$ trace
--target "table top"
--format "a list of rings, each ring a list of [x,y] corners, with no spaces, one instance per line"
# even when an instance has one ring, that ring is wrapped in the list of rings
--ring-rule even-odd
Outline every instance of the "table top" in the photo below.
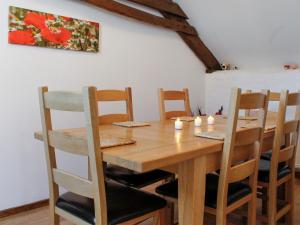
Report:
[[[136,141],[135,144],[120,146],[111,148],[103,149],[103,160],[107,162],[140,172],[143,172],[172,165],[203,155],[222,151],[223,141],[197,137],[193,134],[196,132],[207,131],[212,131],[225,132],[226,128],[226,119],[221,116],[215,116],[215,125],[206,125],[206,118],[202,117],[203,125],[197,129],[192,122],[183,122],[183,130],[175,130],[174,125],[174,120],[160,121],[150,122],[150,126],[131,128],[122,127],[113,125],[103,125],[99,126],[99,132],[119,137],[125,137]],[[69,129],[59,130],[65,134],[79,138],[86,139],[86,133],[84,128]],[[245,126],[255,126],[257,121],[238,120],[238,130]],[[268,118],[265,126],[272,127],[275,125],[275,118]],[[43,139],[41,132],[35,132],[35,138],[39,140]],[[265,136],[273,135],[274,130],[270,129],[265,131]]]

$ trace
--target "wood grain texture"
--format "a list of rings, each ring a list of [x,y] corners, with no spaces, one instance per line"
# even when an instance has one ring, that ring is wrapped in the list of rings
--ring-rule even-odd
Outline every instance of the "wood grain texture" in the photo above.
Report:
[[[177,3],[171,1],[159,0],[154,0],[156,1],[150,0],[128,0],[131,2],[137,3],[154,9],[166,12],[179,16],[185,19],[188,19],[188,17],[185,13]]]
[[[124,4],[111,0],[82,0],[88,3],[115,13],[135,19],[142,22],[148,23],[154,25],[163,27],[171,29],[175,31],[179,31],[193,35],[197,35],[197,32],[194,27],[191,26],[184,23],[167,19],[157,16]]]

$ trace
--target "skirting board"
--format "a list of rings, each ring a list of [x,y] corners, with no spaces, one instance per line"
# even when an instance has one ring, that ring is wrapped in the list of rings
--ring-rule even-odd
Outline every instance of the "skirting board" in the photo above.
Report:
[[[47,206],[49,204],[49,200],[47,199],[32,203],[17,207],[8,209],[1,211],[0,212],[0,218],[2,218],[18,214],[24,212],[28,211],[42,207]]]

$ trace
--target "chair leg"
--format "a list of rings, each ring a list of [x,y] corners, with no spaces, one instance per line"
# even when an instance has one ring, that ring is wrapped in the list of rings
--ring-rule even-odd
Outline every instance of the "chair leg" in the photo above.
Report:
[[[227,215],[224,211],[222,214],[222,216],[218,215],[220,216],[217,215],[217,219],[216,224],[219,225],[227,225]]]
[[[295,205],[294,198],[294,183],[295,181],[293,176],[286,184],[286,199],[291,208],[287,215],[286,220],[286,224],[289,225],[293,225],[294,223],[294,203]]]
[[[166,221],[167,217],[166,219],[167,215],[167,208],[163,208],[165,209],[161,209],[159,212],[159,221],[157,225],[166,225]]]
[[[51,213],[50,218],[50,225],[60,225],[60,216],[54,213]]]
[[[276,225],[276,221],[277,207],[277,187],[275,186],[270,185],[268,189],[268,225]]]
[[[252,200],[248,203],[248,220],[247,224],[250,225],[256,225],[256,213],[257,203],[256,196],[256,192],[254,193],[253,194]]]
[[[264,187],[262,189],[262,200],[261,198],[262,202],[262,215],[267,215],[268,209],[268,189]]]

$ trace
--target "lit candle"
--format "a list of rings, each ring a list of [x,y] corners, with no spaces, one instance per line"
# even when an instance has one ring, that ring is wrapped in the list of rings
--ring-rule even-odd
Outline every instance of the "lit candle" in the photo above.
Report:
[[[209,116],[207,119],[207,124],[209,125],[213,125],[215,121],[214,117],[213,116]]]
[[[202,123],[202,119],[200,117],[196,117],[195,121],[194,119],[194,124],[196,127],[200,127]]]
[[[177,118],[177,120],[175,122],[175,129],[177,130],[181,130],[183,126],[183,122],[179,120],[181,119]]]

